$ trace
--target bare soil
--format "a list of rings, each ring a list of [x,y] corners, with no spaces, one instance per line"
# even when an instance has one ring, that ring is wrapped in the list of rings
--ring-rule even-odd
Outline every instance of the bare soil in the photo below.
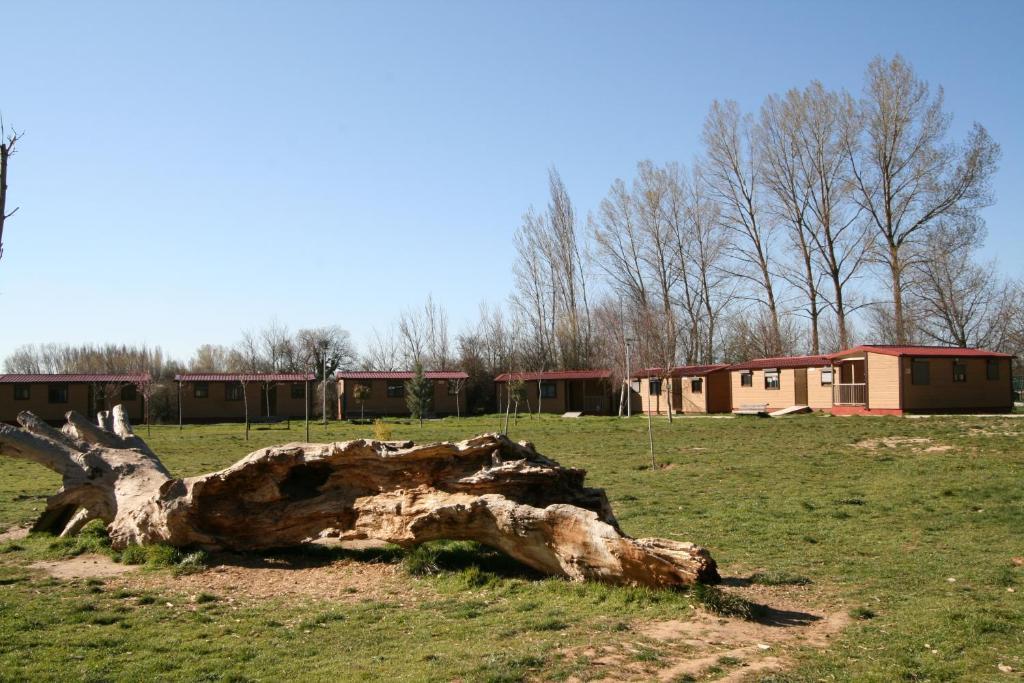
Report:
[[[931,438],[921,437],[912,437],[890,436],[889,437],[866,439],[854,443],[855,447],[867,450],[894,449],[899,448],[916,452],[945,452],[953,449],[951,445],[941,444],[933,444]]]
[[[96,554],[85,554],[76,557],[57,561],[41,561],[29,565],[31,569],[40,570],[57,579],[103,578],[113,577],[136,571],[137,566],[126,565],[115,562],[108,556]]]

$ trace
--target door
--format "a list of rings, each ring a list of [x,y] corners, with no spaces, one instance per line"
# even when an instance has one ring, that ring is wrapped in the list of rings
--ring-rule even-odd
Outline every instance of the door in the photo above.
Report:
[[[806,368],[799,368],[794,371],[795,393],[795,405],[808,405],[808,394],[807,377],[808,373]]]
[[[260,412],[265,416],[273,416],[277,415],[277,387],[273,386],[269,388],[269,395],[267,386],[261,386]]]

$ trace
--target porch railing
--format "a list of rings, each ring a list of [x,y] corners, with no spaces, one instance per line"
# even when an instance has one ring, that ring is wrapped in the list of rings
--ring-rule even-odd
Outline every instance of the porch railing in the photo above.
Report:
[[[833,384],[833,401],[834,405],[864,405],[866,402],[866,383]]]

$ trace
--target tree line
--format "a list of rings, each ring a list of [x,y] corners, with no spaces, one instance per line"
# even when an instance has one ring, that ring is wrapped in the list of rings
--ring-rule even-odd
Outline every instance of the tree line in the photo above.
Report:
[[[701,133],[702,149],[691,163],[639,161],[631,178],[613,180],[604,198],[581,218],[558,171],[550,169],[547,206],[527,209],[514,235],[513,292],[498,305],[481,304],[476,320],[452,334],[446,308],[428,295],[423,304],[403,310],[388,329],[373,332],[359,353],[348,331],[336,325],[292,332],[275,320],[229,346],[204,344],[184,364],[165,358],[159,347],[42,345],[18,348],[5,362],[7,372],[126,372],[144,369],[163,382],[178,372],[313,372],[319,380],[341,369],[464,369],[470,376],[463,394],[469,413],[495,409],[493,376],[507,371],[611,368],[619,379],[631,368],[734,362],[757,357],[834,352],[861,342],[985,347],[1015,353],[1024,350],[1024,286],[977,257],[986,233],[980,211],[994,202],[990,186],[1001,152],[982,125],[974,123],[962,140],[952,139],[941,87],[933,88],[900,56],[871,61],[859,96],[816,83],[765,97],[758,111],[745,112],[733,101],[711,102]],[[174,411],[166,397],[161,414]]]

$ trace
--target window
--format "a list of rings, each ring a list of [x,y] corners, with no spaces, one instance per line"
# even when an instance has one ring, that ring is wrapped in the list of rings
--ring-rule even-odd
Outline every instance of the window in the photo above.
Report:
[[[690,389],[691,393],[696,394],[702,394],[703,388],[703,378],[696,378],[691,380],[691,384]]]
[[[540,397],[545,398],[552,399],[557,397],[557,392],[556,383],[552,381],[542,381],[540,384]]]
[[[953,382],[967,382],[967,368],[966,363],[958,361],[954,361],[953,366]]]
[[[833,368],[821,368],[821,386],[833,384]]]
[[[661,390],[662,380],[660,379],[651,378],[649,381],[649,394],[652,396],[660,396]]]
[[[753,375],[752,371],[745,371],[740,373],[741,386],[746,387],[752,387],[752,381]]]
[[[53,384],[48,386],[48,402],[52,404],[67,403],[68,401],[68,386],[65,384]]]
[[[194,393],[194,397],[197,398],[204,399],[209,397],[209,387],[207,382],[197,382],[193,385]]]
[[[402,381],[388,381],[386,389],[386,394],[388,398],[401,398],[405,396],[405,383]]]
[[[244,397],[244,388],[242,382],[230,382],[225,385],[225,398],[229,401],[241,401]]]
[[[14,393],[14,400],[30,400],[30,385],[26,384],[16,384],[13,389]]]
[[[451,396],[459,394],[461,389],[460,382],[459,380],[449,380],[447,383],[447,393]]]
[[[998,359],[988,359],[986,366],[986,376],[988,380],[999,380],[999,363]]]
[[[137,398],[137,387],[134,385],[127,385],[121,388],[121,401],[135,401]]]
[[[780,379],[779,370],[775,369],[766,369],[764,372],[764,386],[766,390],[780,390]]]
[[[303,399],[305,396],[305,385],[302,383],[291,383],[291,399],[296,400]]]
[[[914,359],[911,363],[912,385],[930,385],[930,366],[927,360]]]

